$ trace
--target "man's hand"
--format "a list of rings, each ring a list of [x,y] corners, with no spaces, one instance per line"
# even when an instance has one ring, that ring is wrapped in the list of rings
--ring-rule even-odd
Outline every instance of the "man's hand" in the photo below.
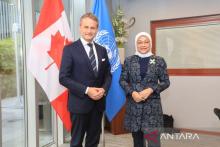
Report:
[[[138,92],[134,91],[132,93],[132,97],[134,100],[134,101],[138,103],[139,102],[143,101],[143,98],[142,97]]]
[[[105,89],[103,88],[96,88],[100,91],[98,91],[98,95],[101,99],[103,97],[105,93]]]
[[[102,98],[105,92],[106,91],[102,88],[90,87],[89,86],[88,91],[87,93],[90,98],[94,100],[98,100]]]
[[[152,88],[148,88],[140,92],[139,93],[143,100],[145,100],[153,93],[153,89]]]

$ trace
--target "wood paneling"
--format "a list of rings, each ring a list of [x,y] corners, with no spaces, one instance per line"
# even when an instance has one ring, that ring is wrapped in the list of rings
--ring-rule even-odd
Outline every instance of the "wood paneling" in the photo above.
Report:
[[[121,134],[128,133],[124,128],[123,121],[124,123],[125,108],[125,106],[123,106],[121,110],[119,112],[114,118],[111,122],[111,123],[107,121],[107,118],[106,121],[106,127],[109,128],[111,133],[115,135]]]

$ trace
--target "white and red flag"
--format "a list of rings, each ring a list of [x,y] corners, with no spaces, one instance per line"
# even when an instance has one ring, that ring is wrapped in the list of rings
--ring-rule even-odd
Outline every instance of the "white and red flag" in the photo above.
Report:
[[[31,46],[29,54],[28,64],[28,68],[39,83],[45,92],[51,104],[61,119],[67,131],[70,131],[71,127],[71,122],[69,113],[67,107],[67,98],[68,94],[66,88],[59,84],[59,71],[62,57],[63,47],[67,44],[73,41],[65,12],[64,7],[61,0],[45,0],[40,14],[39,20],[36,26],[33,37],[31,42]]]

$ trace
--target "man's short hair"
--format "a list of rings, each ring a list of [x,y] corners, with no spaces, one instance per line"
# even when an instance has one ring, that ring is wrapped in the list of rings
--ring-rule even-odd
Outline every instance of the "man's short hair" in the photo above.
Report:
[[[85,13],[85,14],[81,16],[80,20],[80,24],[81,22],[84,18],[89,18],[97,22],[97,28],[99,26],[99,22],[98,19],[93,13],[89,12],[87,13]]]

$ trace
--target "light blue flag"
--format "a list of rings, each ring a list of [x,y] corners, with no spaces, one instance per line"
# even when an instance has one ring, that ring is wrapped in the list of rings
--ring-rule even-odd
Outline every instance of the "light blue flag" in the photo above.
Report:
[[[122,68],[120,62],[117,45],[116,46],[115,37],[113,31],[112,22],[111,24],[110,18],[108,13],[108,9],[105,0],[95,0],[93,8],[93,13],[99,20],[99,30],[94,41],[103,46],[107,49],[109,60],[111,65],[112,81],[108,94],[106,98],[106,114],[109,121],[111,121],[119,111],[122,107],[124,104],[126,99],[125,94],[119,83],[120,76]]]

